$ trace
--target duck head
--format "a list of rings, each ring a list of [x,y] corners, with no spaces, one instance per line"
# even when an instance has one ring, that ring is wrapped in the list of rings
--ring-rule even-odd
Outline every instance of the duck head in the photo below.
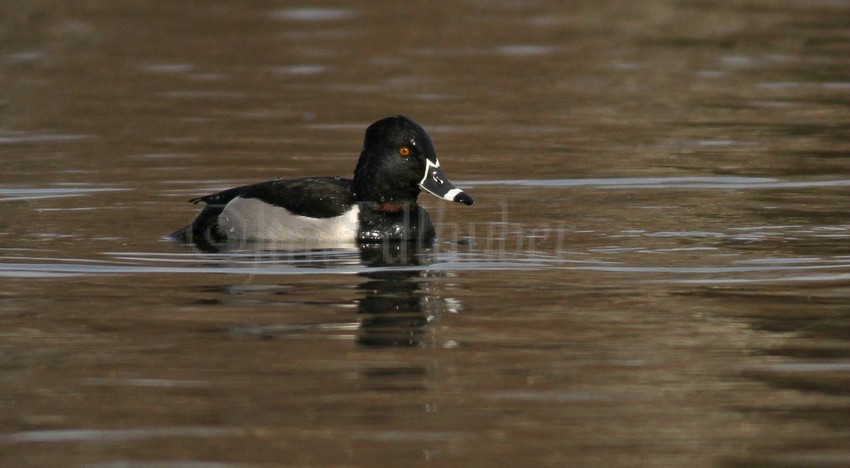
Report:
[[[414,203],[421,190],[446,200],[472,205],[474,199],[451,183],[443,173],[430,138],[424,129],[414,121],[404,116],[394,116],[377,121],[367,128],[362,152],[354,173],[353,188],[356,200],[386,204]]]

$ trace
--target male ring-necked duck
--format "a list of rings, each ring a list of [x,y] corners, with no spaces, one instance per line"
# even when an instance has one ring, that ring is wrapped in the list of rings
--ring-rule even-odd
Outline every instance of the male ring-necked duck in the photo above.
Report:
[[[191,203],[206,202],[206,206],[191,224],[173,233],[171,237],[182,241],[221,242],[227,240],[290,242],[362,242],[392,240],[409,240],[430,241],[435,237],[435,231],[428,214],[416,201],[421,189],[445,200],[473,205],[473,198],[454,186],[443,174],[430,138],[419,124],[402,115],[380,120],[367,127],[363,148],[352,179],[337,177],[315,177],[285,180],[280,179],[238,187],[190,200]]]

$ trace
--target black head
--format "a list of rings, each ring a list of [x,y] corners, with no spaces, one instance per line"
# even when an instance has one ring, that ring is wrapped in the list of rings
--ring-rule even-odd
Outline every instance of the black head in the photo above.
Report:
[[[419,124],[404,116],[395,116],[380,120],[367,127],[362,153],[355,169],[353,187],[357,201],[369,201],[379,203],[413,203],[422,189],[447,200],[461,202],[471,205],[475,201],[459,189],[455,188],[442,173],[431,139],[426,132]]]

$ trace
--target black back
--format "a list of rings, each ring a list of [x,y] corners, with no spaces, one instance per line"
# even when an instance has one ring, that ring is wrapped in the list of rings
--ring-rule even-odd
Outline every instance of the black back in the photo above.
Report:
[[[278,179],[266,182],[238,187],[190,200],[193,203],[204,202],[209,206],[215,206],[222,208],[236,197],[247,198],[255,198],[272,205],[282,207],[297,215],[307,216],[319,218],[328,218],[338,216],[349,210],[354,203],[354,199],[351,189],[351,180],[338,177],[309,177],[297,179],[284,180]]]

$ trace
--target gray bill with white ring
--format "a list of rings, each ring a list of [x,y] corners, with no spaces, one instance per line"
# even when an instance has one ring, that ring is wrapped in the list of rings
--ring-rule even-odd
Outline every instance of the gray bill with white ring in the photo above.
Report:
[[[471,205],[475,202],[473,198],[460,189],[455,187],[445,176],[442,171],[438,160],[431,161],[430,159],[426,159],[426,169],[423,178],[419,184],[420,188],[440,198],[450,201],[463,203],[467,205]]]

